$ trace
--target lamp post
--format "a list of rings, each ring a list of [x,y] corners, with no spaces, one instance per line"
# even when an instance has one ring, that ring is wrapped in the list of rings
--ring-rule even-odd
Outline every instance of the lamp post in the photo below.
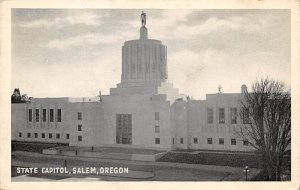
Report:
[[[243,170],[245,174],[246,180],[247,181],[248,172],[250,172],[249,168],[247,167],[249,166],[245,166],[245,169]]]

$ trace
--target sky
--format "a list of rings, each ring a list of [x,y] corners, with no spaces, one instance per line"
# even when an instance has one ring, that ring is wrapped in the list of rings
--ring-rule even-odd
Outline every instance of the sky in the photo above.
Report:
[[[239,93],[242,84],[246,84],[249,89],[256,80],[266,77],[284,82],[290,89],[291,79],[291,37],[290,10],[252,10],[248,9],[242,10],[200,9],[184,10],[146,9],[148,34],[148,38],[160,40],[168,49],[168,69],[169,81],[183,93],[197,99],[205,99],[205,94],[218,93],[218,86],[221,85],[224,93]],[[20,88],[21,93],[34,97],[92,97],[98,95],[99,89],[104,94],[109,94],[109,88],[115,87],[121,80],[121,48],[125,41],[139,38],[140,16],[142,10],[136,9],[33,9],[12,9],[12,78],[11,89]]]

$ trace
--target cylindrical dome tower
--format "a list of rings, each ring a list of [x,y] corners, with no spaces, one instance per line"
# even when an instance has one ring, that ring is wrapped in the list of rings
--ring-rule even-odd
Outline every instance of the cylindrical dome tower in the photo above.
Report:
[[[148,32],[146,26],[146,14],[142,11],[141,17],[141,21],[142,25],[140,29],[140,38],[135,40],[126,41],[122,48],[122,68],[121,83],[117,84],[117,88],[110,88],[110,95],[115,96],[122,96],[126,97],[128,95],[133,96],[137,95],[150,96],[151,98],[157,95],[165,95],[163,96],[157,96],[160,98],[164,98],[172,103],[179,97],[179,89],[173,87],[173,84],[167,81],[168,76],[167,63],[167,47],[163,45],[161,41],[152,39],[148,39]],[[139,96],[135,98],[142,98]]]
[[[159,40],[148,39],[148,34],[147,29],[145,26],[146,21],[144,16],[144,22],[142,19],[142,25],[140,29],[140,39],[136,40],[126,41],[122,49],[122,72],[121,83],[132,83],[151,82],[158,83],[166,81],[167,77],[167,47],[163,45]]]

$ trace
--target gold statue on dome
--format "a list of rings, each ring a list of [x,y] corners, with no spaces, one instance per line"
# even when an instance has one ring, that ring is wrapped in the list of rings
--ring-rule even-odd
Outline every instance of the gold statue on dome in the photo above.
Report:
[[[142,26],[145,26],[146,24],[146,12],[145,14],[142,10],[141,18]]]

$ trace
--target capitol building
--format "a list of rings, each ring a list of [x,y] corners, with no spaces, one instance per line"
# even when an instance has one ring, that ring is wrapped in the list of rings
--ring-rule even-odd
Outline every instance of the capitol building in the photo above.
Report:
[[[122,67],[121,82],[111,89],[109,95],[100,95],[99,97],[87,98],[35,98],[29,103],[12,104],[12,141],[18,141],[56,143],[67,143],[71,146],[106,146],[129,147],[164,150],[186,149],[205,150],[249,151],[253,150],[248,141],[239,135],[240,128],[248,124],[249,120],[240,116],[240,102],[247,87],[243,85],[240,93],[226,93],[206,94],[206,100],[194,100],[183,94],[180,94],[179,89],[173,86],[172,81],[168,81],[167,47],[159,40],[149,39],[146,24],[146,16],[143,12],[141,16],[142,24],[140,30],[140,38],[126,41],[122,47]]]

